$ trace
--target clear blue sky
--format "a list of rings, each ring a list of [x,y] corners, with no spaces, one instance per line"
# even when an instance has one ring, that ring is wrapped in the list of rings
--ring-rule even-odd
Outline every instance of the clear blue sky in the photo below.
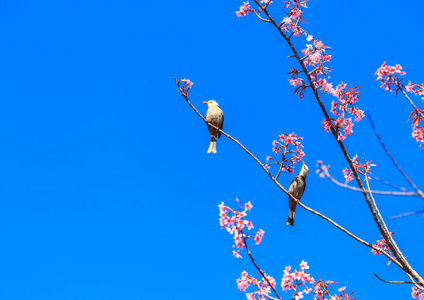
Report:
[[[259,264],[280,283],[285,265],[297,266],[303,259],[309,263],[312,276],[339,282],[360,299],[410,299],[410,286],[384,284],[375,279],[373,272],[388,280],[406,280],[405,276],[393,266],[386,268],[387,259],[375,257],[368,248],[360,245],[318,217],[299,208],[294,228],[285,225],[288,212],[287,199],[252,159],[225,137],[218,140],[218,155],[206,155],[209,137],[206,127],[179,95],[173,77],[191,79],[194,83],[189,98],[203,114],[207,110],[202,102],[214,98],[225,112],[225,130],[239,140],[262,160],[272,153],[272,140],[279,134],[294,131],[304,138],[305,161],[311,169],[303,202],[331,218],[373,244],[380,237],[362,196],[336,187],[315,175],[315,164],[318,159],[332,165],[331,172],[342,181],[341,171],[346,165],[333,138],[321,129],[322,115],[309,92],[302,101],[293,95],[286,74],[295,63],[287,46],[272,27],[259,21],[252,15],[239,19],[235,13],[243,1],[214,0],[148,1],[125,0],[119,1],[34,1],[0,1],[0,100],[0,298],[11,300],[102,299],[245,299],[244,294],[237,290],[235,281],[243,270],[255,273],[249,261],[234,259],[231,254],[232,239],[218,224],[218,203],[235,204],[235,198],[252,202],[254,207],[248,218],[265,231],[264,243],[252,249]],[[423,82],[421,53],[424,46],[423,2],[416,0],[402,6],[396,1],[323,1],[313,0],[304,16],[309,24],[305,28],[332,47],[332,81],[361,86],[360,109],[368,107],[385,142],[406,172],[424,190],[422,151],[412,138],[410,124],[406,121],[411,109],[404,98],[382,91],[373,74],[383,62],[403,65],[408,80]],[[410,188],[385,155],[365,119],[354,127],[354,134],[345,141],[349,152],[372,159],[377,165],[374,174],[395,184]],[[423,217],[415,216],[387,222],[412,265],[424,276],[423,238]],[[424,201],[412,198],[376,197],[384,217],[421,209]],[[287,188],[292,176],[284,174],[279,178]],[[386,188],[373,181],[373,188]],[[270,9],[277,20],[279,12]]]

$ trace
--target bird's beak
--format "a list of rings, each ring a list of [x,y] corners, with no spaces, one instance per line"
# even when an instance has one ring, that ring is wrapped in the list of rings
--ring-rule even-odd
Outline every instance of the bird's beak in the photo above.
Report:
[[[208,102],[201,102],[203,103],[209,106]]]
[[[302,160],[303,167],[305,165],[304,161]]]

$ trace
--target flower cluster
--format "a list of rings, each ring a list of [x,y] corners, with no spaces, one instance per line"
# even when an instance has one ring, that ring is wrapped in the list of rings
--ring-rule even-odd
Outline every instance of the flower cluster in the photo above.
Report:
[[[328,288],[329,284],[336,283],[332,281],[327,281],[323,282],[320,278],[314,285],[314,292],[313,294],[314,300],[325,300],[329,299],[334,300],[356,300],[354,299],[356,298],[352,297],[353,292],[349,294],[345,293],[346,286],[338,289],[340,293],[339,295],[331,295],[328,290]]]
[[[283,19],[280,26],[282,30],[287,32],[292,31],[294,36],[300,36],[302,33],[306,35],[306,31],[299,26],[300,21],[305,21],[301,17],[303,11],[299,8],[302,7],[307,8],[306,3],[309,0],[291,0],[289,1],[284,1],[284,8],[289,8],[289,11]]]
[[[384,238],[380,239],[382,240],[377,240],[376,244],[372,245],[384,251],[390,255],[390,256],[394,258],[394,257],[389,247],[388,247]],[[371,249],[372,253],[375,255],[380,256],[381,254],[382,253],[374,249]],[[389,260],[387,266],[391,263],[391,260]],[[390,235],[393,235],[394,233],[395,232],[391,232]],[[380,237],[382,237],[381,235]]]
[[[349,135],[353,133],[352,126],[353,128],[352,118],[346,116],[347,113],[354,117],[354,121],[358,122],[363,119],[364,115],[363,111],[358,108],[356,104],[359,98],[358,86],[351,88],[347,87],[343,82],[334,88],[332,83],[327,80],[331,71],[328,67],[323,65],[331,60],[331,56],[325,52],[329,47],[324,45],[320,39],[314,39],[312,35],[307,35],[307,41],[312,43],[306,44],[306,48],[301,51],[305,57],[302,59],[306,67],[313,69],[309,73],[315,88],[324,93],[334,96],[337,99],[332,101],[331,107],[331,111],[337,118],[325,118],[323,124],[323,129],[330,133],[332,125],[338,133],[338,139],[342,141]],[[294,68],[289,73],[289,80],[291,85],[295,86],[299,85],[294,92],[302,99],[307,86],[298,75],[302,72]]]
[[[183,79],[180,81],[184,82],[184,84],[182,88],[181,89],[182,94],[185,96],[189,95],[188,94],[188,90],[189,91],[193,84],[193,82],[192,82],[188,79]]]
[[[415,299],[424,300],[424,291],[417,288],[418,287],[413,286],[412,289],[412,298]]]
[[[314,278],[310,276],[310,274],[305,272],[305,269],[309,269],[309,267],[305,261],[302,261],[300,265],[300,269],[298,272],[297,270],[291,271],[291,266],[287,266],[284,271],[284,273],[281,284],[282,289],[286,292],[293,289],[295,293],[294,296],[295,299],[299,299],[303,298],[303,294],[309,294],[313,289],[306,284],[312,284],[315,282]],[[299,287],[304,287],[301,292]]]
[[[409,117],[410,120],[412,117],[412,129],[413,127],[412,135],[415,139],[416,141],[421,143],[420,146],[422,149],[424,146],[424,128],[420,126],[419,127],[419,122],[424,121],[424,110],[418,109],[416,106],[415,108],[411,113]]]
[[[276,155],[281,154],[282,156],[281,162],[276,160],[270,156],[267,156],[267,162],[266,167],[269,169],[272,164],[276,164],[280,166],[281,171],[288,171],[291,175],[294,170],[294,165],[298,162],[302,160],[305,155],[302,149],[303,147],[300,141],[304,138],[302,137],[298,137],[294,132],[290,134],[284,133],[278,136],[280,140],[273,140],[273,151]],[[290,144],[296,148],[294,149],[289,149]]]
[[[331,106],[331,111],[336,118],[324,119],[323,124],[324,131],[331,132],[331,125],[334,127],[338,134],[338,140],[343,141],[349,135],[353,133],[352,126],[353,128],[352,117],[347,118],[345,113],[348,113],[354,117],[354,121],[357,122],[361,121],[363,119],[364,115],[363,111],[359,109],[356,105],[359,98],[358,93],[360,92],[357,90],[359,86],[352,88],[347,87],[343,82],[334,89],[327,84],[325,87],[321,83],[321,88],[323,92],[325,91],[337,98],[337,100],[333,100]]]
[[[304,298],[304,295],[311,294],[314,300],[324,300],[328,299],[339,300],[354,300],[356,299],[350,296],[354,293],[348,294],[345,293],[346,286],[337,290],[341,293],[337,295],[331,295],[328,289],[330,283],[336,283],[332,281],[327,281],[323,282],[321,279],[315,282],[314,278],[308,273],[305,270],[309,269],[307,262],[303,261],[300,264],[300,270],[291,271],[291,265],[285,268],[281,284],[282,290],[286,292],[293,291],[292,299],[298,300]],[[263,300],[266,298],[271,298],[271,289],[275,289],[276,285],[275,279],[271,276],[269,276],[264,273],[265,279],[262,275],[262,280],[259,280],[254,276],[249,275],[246,271],[243,271],[239,279],[237,279],[237,285],[239,290],[246,293],[247,300]],[[252,285],[258,289],[248,293],[247,290]]]
[[[414,94],[416,96],[424,96],[424,84],[418,84],[410,82],[405,86],[403,83],[403,78],[399,78],[398,76],[402,76],[406,74],[402,69],[402,67],[398,64],[395,66],[389,66],[384,62],[380,68],[376,71],[375,75],[377,75],[377,80],[380,80],[381,84],[381,88],[390,91],[395,92],[402,91],[414,107],[414,110],[410,113],[409,119],[413,118],[412,119],[412,135],[415,140],[420,143],[420,147],[424,149],[424,128],[418,125],[422,120],[424,123],[424,110],[420,109],[416,106],[412,102],[406,94],[406,92]],[[424,97],[421,98],[424,100]]]
[[[408,84],[408,85],[405,86],[405,90],[408,92],[412,93],[417,96],[418,95],[423,96],[422,99],[423,101],[424,99],[424,84],[419,85],[421,84],[412,83],[410,80]]]
[[[298,86],[293,93],[297,95],[300,99],[303,99],[305,90],[306,90],[307,86],[303,79],[299,77],[298,76],[300,72],[295,67],[289,71],[289,84],[296,87],[297,86]]]
[[[237,251],[233,251],[233,255],[238,258],[241,258],[240,252],[246,245],[246,240],[253,236],[246,235],[243,230],[246,226],[248,230],[254,228],[252,222],[243,219],[252,208],[253,207],[249,200],[249,202],[243,205],[242,205],[238,198],[236,200],[239,204],[239,209],[237,210],[231,208],[227,206],[225,206],[223,202],[219,205],[219,220],[221,227],[221,229],[225,228],[230,234],[234,236],[234,243],[233,248],[239,249]],[[253,237],[256,245],[261,243],[265,233],[261,228]],[[233,214],[230,218],[229,213]]]
[[[375,74],[378,78],[375,80],[380,80],[381,84],[381,88],[382,88],[389,91],[395,91],[397,92],[400,88],[400,84],[403,79],[398,79],[398,74],[402,76],[406,74],[403,70],[402,72],[402,66],[398,64],[395,66],[390,66],[386,65],[386,62],[384,62],[379,69],[378,68]],[[396,88],[393,90],[394,86]]]
[[[244,4],[240,6],[240,10],[236,12],[237,16],[239,17],[243,17],[247,15],[249,11],[250,12],[251,12],[255,11],[250,7],[249,1],[245,2],[242,3]]]
[[[240,279],[237,279],[237,285],[239,290],[246,293],[247,299],[252,300],[257,299],[262,300],[269,296],[271,292],[271,285],[274,289],[276,285],[275,279],[271,276],[269,276],[264,273],[266,279],[258,280],[253,276],[249,275],[246,271],[242,271]],[[256,291],[248,293],[246,292],[250,285],[253,285],[257,287]]]
[[[325,166],[321,160],[318,160],[317,163],[318,170],[317,168],[316,173],[322,178],[327,177],[329,176],[328,171],[331,166],[329,165]]]
[[[357,172],[365,176],[367,180],[371,180],[367,173],[371,173],[371,167],[377,166],[375,164],[371,164],[372,161],[366,161],[364,158],[365,163],[361,164],[358,159],[357,155],[352,158],[352,162],[354,167]],[[346,181],[346,183],[352,181],[354,178],[351,170],[347,167],[343,170],[343,174]]]

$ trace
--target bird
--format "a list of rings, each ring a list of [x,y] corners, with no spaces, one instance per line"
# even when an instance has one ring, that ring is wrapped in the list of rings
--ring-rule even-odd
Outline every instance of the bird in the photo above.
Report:
[[[306,178],[309,170],[307,166],[304,162],[302,159],[303,166],[299,174],[291,181],[289,189],[289,192],[292,196],[300,201],[302,197],[305,190],[306,184]],[[297,205],[297,201],[293,199],[289,196],[289,204],[290,210],[286,225],[290,225],[292,226],[294,225],[294,221],[295,211]]]
[[[207,122],[208,122],[222,130],[223,129],[224,117],[223,111],[219,108],[219,106],[217,102],[213,100],[209,100],[211,101],[204,102],[208,107],[208,109],[205,116]],[[211,136],[210,144],[207,153],[217,153],[216,146],[216,137],[220,138],[221,134],[217,129],[209,125],[208,124],[208,129]]]

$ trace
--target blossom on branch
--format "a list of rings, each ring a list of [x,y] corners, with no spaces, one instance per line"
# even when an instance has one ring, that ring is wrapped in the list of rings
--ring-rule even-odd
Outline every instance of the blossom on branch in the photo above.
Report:
[[[236,12],[237,16],[239,17],[243,17],[247,15],[249,11],[250,12],[251,12],[255,11],[250,7],[249,2],[248,0],[247,2],[243,2],[243,5],[240,6],[240,10]]]
[[[270,156],[267,156],[267,166],[269,169],[272,164],[276,164],[280,167],[281,171],[286,171],[292,174],[294,170],[294,165],[298,162],[302,160],[305,155],[302,149],[303,147],[300,141],[303,140],[303,137],[298,137],[294,132],[290,134],[284,133],[278,136],[280,140],[273,140],[273,151],[276,155],[281,154],[282,156],[281,161],[276,160]],[[295,147],[293,149],[289,149],[290,145]]]
[[[184,79],[180,80],[185,83],[184,84],[182,88],[181,87],[182,91],[181,91],[184,96],[187,96],[188,94],[188,92],[191,88],[193,84],[193,82],[192,82],[188,79]]]
[[[384,238],[380,239],[382,240],[377,240],[377,243],[373,245],[373,246],[382,250],[388,253],[391,257],[395,259],[395,258],[387,244]],[[381,254],[381,252],[374,249],[371,249],[372,253],[375,255],[380,256]],[[391,260],[388,260],[388,262],[387,267],[391,262]],[[394,232],[392,232],[391,231],[390,236],[394,234]]]
[[[377,166],[375,164],[371,164],[372,161],[367,161],[364,159],[365,162],[362,165],[359,161],[357,155],[352,158],[352,162],[353,166],[358,173],[364,175],[367,180],[371,179],[368,175],[369,172],[371,175],[371,167]],[[346,183],[352,181],[354,178],[352,172],[348,167],[343,170],[343,174],[346,181]]]
[[[237,251],[233,251],[233,255],[237,258],[241,258],[240,252],[246,245],[246,240],[252,237],[251,235],[247,235],[242,231],[246,226],[249,231],[255,227],[252,222],[244,219],[247,215],[247,211],[250,211],[254,206],[249,202],[243,205],[242,205],[238,199],[235,200],[239,203],[239,208],[238,210],[225,206],[223,202],[219,205],[219,220],[221,229],[227,228],[225,229],[233,236],[234,242],[233,248],[237,248]],[[261,229],[253,236],[256,245],[261,244],[265,232]],[[228,215],[232,213],[232,216]]]
[[[412,289],[412,298],[415,299],[424,300],[424,291],[417,288],[418,287],[413,286]]]
[[[299,8],[302,7],[307,8],[306,3],[309,0],[292,0],[288,1],[284,1],[284,9],[289,8],[289,13],[288,11],[283,19],[280,26],[282,30],[287,32],[292,31],[294,36],[300,36],[302,33],[306,35],[306,31],[299,26],[300,21],[305,21],[301,17],[303,11]]]
[[[395,66],[390,66],[386,65],[386,62],[384,62],[379,69],[378,68],[375,74],[377,76],[376,80],[380,80],[381,84],[381,88],[385,89],[386,90],[393,91],[394,86],[395,88],[394,92],[395,90],[396,94],[399,89],[400,88],[398,84],[404,79],[398,79],[398,74],[402,76],[406,74],[403,70],[402,72],[402,66],[398,64]]]
[[[398,91],[402,91],[407,99],[410,101],[414,108],[409,117],[410,120],[412,117],[412,135],[415,140],[420,143],[420,147],[424,149],[424,129],[418,124],[422,121],[424,121],[424,110],[418,108],[411,100],[406,93],[411,93],[417,96],[424,96],[424,88],[424,84],[418,84],[410,82],[405,86],[403,83],[403,78],[399,78],[398,75],[402,76],[406,74],[402,69],[402,68],[398,63],[395,67],[386,65],[385,61],[380,68],[376,71],[375,75],[377,75],[377,80],[380,80],[381,84],[381,88],[386,90],[398,92]],[[424,100],[424,97],[420,98]]]
[[[276,285],[275,279],[271,276],[269,276],[264,273],[266,280],[264,278],[261,280],[256,279],[255,277],[250,275],[244,270],[241,274],[240,278],[236,280],[237,284],[239,290],[246,293],[247,299],[256,299],[261,300],[267,298],[271,293],[271,285],[274,289]],[[253,292],[247,293],[247,290],[251,284],[257,287],[257,290]]]

